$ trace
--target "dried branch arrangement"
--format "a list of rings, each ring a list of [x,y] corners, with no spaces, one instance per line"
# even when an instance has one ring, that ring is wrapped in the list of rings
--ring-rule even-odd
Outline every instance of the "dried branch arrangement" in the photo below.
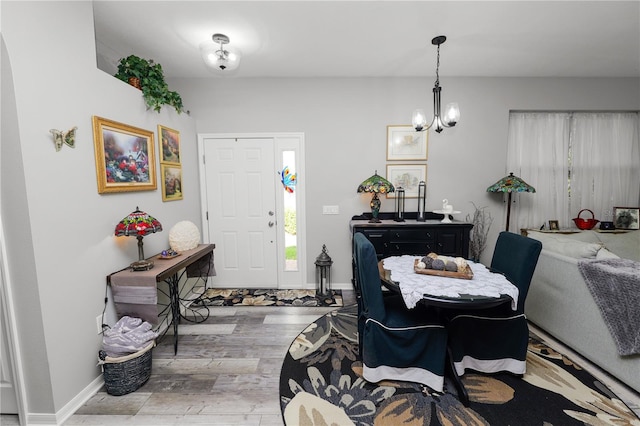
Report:
[[[485,210],[487,207],[478,208],[472,201],[474,208],[474,212],[472,218],[468,213],[466,217],[466,221],[474,225],[470,234],[470,241],[469,254],[471,259],[475,262],[479,262],[482,253],[486,247],[488,233],[493,221],[491,214]]]

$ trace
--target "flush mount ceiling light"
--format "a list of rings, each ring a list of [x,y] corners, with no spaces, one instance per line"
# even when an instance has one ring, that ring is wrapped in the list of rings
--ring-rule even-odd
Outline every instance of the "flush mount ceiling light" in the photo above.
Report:
[[[201,54],[204,61],[212,70],[219,74],[226,74],[238,68],[241,56],[240,50],[224,45],[228,45],[230,41],[229,37],[223,34],[217,33],[212,35],[212,42],[205,42],[200,45]]]
[[[432,39],[432,44],[437,46],[437,55],[436,78],[435,84],[433,90],[433,99],[434,115],[431,122],[427,127],[427,119],[424,110],[420,109],[416,109],[413,114],[412,123],[416,131],[423,131],[427,130],[435,125],[435,131],[439,133],[446,127],[454,127],[459,120],[460,112],[457,103],[450,103],[446,105],[444,117],[441,114],[441,87],[439,83],[440,45],[446,41],[446,36],[441,35]]]

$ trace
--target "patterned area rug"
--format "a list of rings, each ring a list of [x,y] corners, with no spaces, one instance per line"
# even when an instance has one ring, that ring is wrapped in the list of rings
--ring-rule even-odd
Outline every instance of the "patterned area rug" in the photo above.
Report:
[[[534,425],[557,426],[580,425],[640,425],[640,419],[603,384],[565,356],[544,344],[535,336],[531,334],[527,362],[527,373],[521,378],[508,374],[483,375],[466,373],[462,378],[471,400],[468,408],[458,400],[453,384],[446,379],[444,393],[439,393],[416,383],[389,381],[373,384],[365,381],[361,376],[362,366],[358,353],[357,332],[357,308],[353,305],[331,312],[308,326],[292,343],[283,363],[280,381],[280,404],[285,425],[452,425],[466,426],[485,425]]]
[[[263,289],[220,289],[210,288],[198,299],[193,303],[211,306],[232,306],[236,305],[251,306],[286,306],[309,307],[342,307],[343,305],[341,290],[332,290],[328,295],[318,295],[315,290],[285,290]]]

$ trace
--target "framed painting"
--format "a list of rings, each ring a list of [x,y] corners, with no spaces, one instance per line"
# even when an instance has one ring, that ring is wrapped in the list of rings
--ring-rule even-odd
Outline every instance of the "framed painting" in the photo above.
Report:
[[[405,191],[405,198],[418,198],[418,186],[421,180],[426,182],[427,165],[411,164],[403,164],[401,165],[387,165],[387,179],[393,184],[395,188],[402,187]],[[388,193],[386,198],[395,198],[395,192],[393,193]]]
[[[94,147],[98,189],[98,193],[124,192],[154,190],[157,188],[156,173],[156,163],[154,151],[154,132],[99,117],[93,116]]]
[[[161,163],[181,164],[180,139],[180,135],[179,131],[160,125],[158,125],[159,144],[160,154],[160,159]]]
[[[413,127],[409,125],[391,125],[387,127],[387,161],[415,160],[427,160],[428,156],[428,131],[419,132],[415,131]]]
[[[614,207],[614,225],[616,229],[625,229],[636,230],[640,229],[640,207]]]
[[[171,201],[183,199],[182,184],[182,171],[181,166],[179,166],[168,164],[161,164],[162,188],[162,201]]]

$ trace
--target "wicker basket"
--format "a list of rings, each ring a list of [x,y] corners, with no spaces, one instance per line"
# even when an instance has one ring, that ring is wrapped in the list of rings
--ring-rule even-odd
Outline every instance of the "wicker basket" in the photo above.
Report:
[[[105,388],[110,395],[120,396],[133,392],[143,385],[149,379],[152,368],[152,350],[156,342],[152,342],[145,348],[135,353],[122,357],[113,358],[107,356],[103,350],[99,351],[99,358],[102,365]]]

